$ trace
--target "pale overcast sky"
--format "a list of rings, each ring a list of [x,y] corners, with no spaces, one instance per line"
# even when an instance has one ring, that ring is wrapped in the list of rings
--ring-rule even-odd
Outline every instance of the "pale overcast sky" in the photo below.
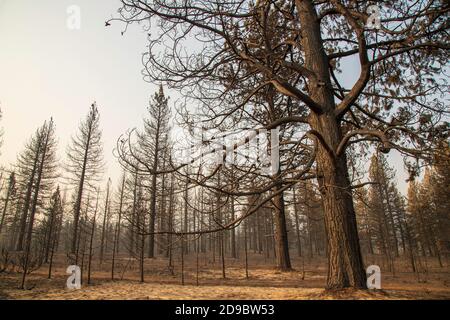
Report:
[[[4,129],[4,142],[1,152],[0,163],[5,166],[15,162],[17,154],[23,149],[24,144],[39,126],[51,116],[55,119],[59,141],[60,158],[64,161],[64,153],[69,139],[76,131],[80,120],[85,117],[91,103],[96,100],[100,110],[104,144],[105,158],[108,162],[106,175],[117,181],[120,171],[112,153],[117,137],[128,129],[140,125],[150,96],[156,90],[156,86],[142,81],[141,53],[146,49],[146,34],[137,26],[132,27],[121,37],[122,24],[116,23],[106,28],[104,22],[114,14],[120,6],[119,0],[0,0],[0,101],[3,114],[1,125]],[[67,8],[76,4],[81,10],[81,30],[70,30],[67,26],[68,13]],[[405,177],[399,155],[394,155],[391,163],[395,163],[402,192],[406,192]],[[350,85],[358,75],[358,66],[348,63],[344,70],[354,70],[345,82]],[[176,93],[170,92],[172,103],[177,97]]]
[[[105,157],[108,162],[109,174],[114,178],[118,177],[117,167],[111,154],[117,137],[129,128],[140,125],[149,97],[157,87],[143,81],[141,74],[141,56],[146,44],[145,34],[137,27],[131,29],[122,37],[119,23],[106,28],[104,23],[120,6],[119,0],[42,0],[38,1],[26,0],[0,0],[0,100],[3,113],[2,125],[5,133],[1,159],[1,163],[5,165],[15,161],[17,153],[21,151],[25,142],[33,133],[35,129],[52,116],[56,121],[60,153],[62,158],[70,137],[77,129],[80,119],[85,116],[91,103],[96,100],[100,110],[104,141]],[[81,8],[81,30],[71,30],[67,28],[67,8],[74,4]]]

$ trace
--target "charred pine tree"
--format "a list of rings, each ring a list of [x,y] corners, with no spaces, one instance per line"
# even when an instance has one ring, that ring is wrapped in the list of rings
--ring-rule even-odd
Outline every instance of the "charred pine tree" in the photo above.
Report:
[[[48,274],[48,278],[51,279],[54,259],[54,256],[58,248],[58,245],[60,241],[63,224],[64,213],[66,201],[66,195],[65,192],[63,198],[59,200],[60,205],[57,211],[54,224],[56,229],[53,234],[50,246]],[[54,200],[52,197],[52,201],[55,200],[58,204],[57,195]]]
[[[46,235],[45,240],[46,238],[45,249],[45,263],[48,263],[49,258],[52,253],[54,245],[56,241],[56,238],[58,234],[58,223],[60,220],[63,213],[63,208],[59,185],[56,190],[53,194],[50,200],[50,204],[48,209],[45,226],[46,231]]]
[[[117,211],[117,221],[115,225],[114,231],[113,246],[112,256],[112,260],[111,279],[114,280],[115,264],[116,256],[120,251],[121,226],[123,210],[124,207],[125,195],[126,175],[124,172],[121,180],[121,184],[119,188],[119,200]]]
[[[17,191],[16,188],[16,179],[15,174],[16,173],[12,172],[9,177],[7,191],[6,190],[6,195],[4,201],[4,206],[2,211],[2,215],[0,219],[0,234],[1,234],[5,220],[6,217],[8,212],[10,202],[15,196]]]
[[[33,231],[37,210],[42,206],[43,198],[51,189],[56,176],[56,150],[57,146],[55,136],[55,127],[52,119],[45,123],[36,133],[30,144],[36,146],[27,150],[34,150],[39,155],[30,157],[36,159],[38,164],[33,164],[33,169],[30,176],[36,179],[32,183],[32,197],[30,203],[30,212],[24,212],[28,217],[24,220],[27,220],[27,229],[25,239],[25,249],[23,259],[23,273],[20,287],[23,289],[25,286],[26,277],[30,270],[31,264],[40,263],[39,261],[32,261],[31,256]]]
[[[79,224],[82,207],[88,190],[92,190],[93,186],[99,179],[103,166],[103,159],[102,134],[100,128],[100,118],[98,109],[95,103],[90,106],[89,114],[79,125],[78,133],[73,137],[70,145],[67,151],[68,164],[67,165],[67,170],[70,175],[68,178],[69,182],[76,188],[73,206],[73,228],[70,249],[71,254],[75,254],[77,248],[79,232]]]
[[[169,123],[170,119],[170,109],[168,104],[168,100],[161,85],[158,92],[154,94],[149,104],[148,111],[148,117],[144,119],[144,125],[142,130],[133,130],[128,132],[126,136],[122,136],[118,141],[117,150],[119,162],[126,170],[142,176],[141,178],[146,180],[150,198],[149,211],[148,228],[147,232],[148,236],[148,252],[147,256],[152,259],[155,255],[155,228],[158,217],[157,212],[157,202],[158,192],[157,188],[159,175],[158,170],[162,166],[161,162],[164,156],[170,131]],[[134,140],[133,133],[137,134]]]

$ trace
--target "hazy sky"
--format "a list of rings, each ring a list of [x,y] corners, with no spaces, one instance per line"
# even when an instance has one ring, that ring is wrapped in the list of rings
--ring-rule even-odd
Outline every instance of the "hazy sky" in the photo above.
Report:
[[[71,136],[76,132],[80,120],[85,117],[91,102],[96,101],[101,113],[101,124],[103,131],[105,158],[108,162],[106,175],[117,181],[120,171],[111,153],[118,136],[130,128],[140,126],[150,95],[156,90],[156,86],[142,81],[141,53],[146,49],[146,34],[137,26],[131,28],[121,37],[122,24],[116,23],[109,27],[105,27],[104,22],[113,15],[120,6],[119,0],[0,0],[0,101],[3,114],[1,125],[4,129],[4,144],[1,151],[0,163],[6,166],[14,162],[18,153],[23,149],[24,144],[39,126],[53,115],[56,124],[59,140],[60,158],[64,161],[64,152]],[[81,10],[81,30],[70,30],[67,26],[68,15],[67,8],[76,4]],[[405,190],[404,175],[398,155],[394,155],[391,163],[395,163],[399,175],[398,179],[403,193]],[[358,66],[348,63],[344,70],[354,70],[344,83],[350,85],[358,75]],[[173,102],[177,97],[176,93],[170,92]]]
[[[17,153],[22,150],[24,143],[43,122],[53,116],[56,122],[61,158],[71,135],[77,130],[80,119],[85,116],[91,103],[96,100],[100,110],[105,147],[105,157],[111,167],[109,174],[117,178],[117,167],[111,153],[118,136],[129,128],[140,124],[150,95],[156,87],[143,81],[141,74],[141,54],[145,48],[145,34],[137,27],[131,29],[122,37],[119,23],[107,28],[103,24],[119,7],[119,1],[109,0],[42,0],[38,1],[26,0],[0,0],[0,100],[3,113],[2,125],[5,132],[1,163],[5,165],[15,161]],[[67,8],[74,3],[81,8],[81,30],[73,30],[67,29]]]

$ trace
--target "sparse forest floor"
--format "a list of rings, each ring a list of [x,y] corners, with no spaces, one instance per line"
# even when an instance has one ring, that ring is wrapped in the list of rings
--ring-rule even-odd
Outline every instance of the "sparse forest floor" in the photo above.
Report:
[[[105,262],[101,270],[97,264],[92,274],[91,285],[84,283],[81,290],[66,290],[66,281],[68,276],[61,265],[55,269],[51,280],[47,279],[47,270],[45,266],[28,277],[26,290],[17,290],[21,275],[16,272],[5,272],[0,274],[0,299],[75,300],[111,300],[136,300],[157,299],[180,300],[188,299],[199,300],[299,300],[322,299],[450,299],[450,272],[448,268],[430,267],[428,273],[420,275],[420,283],[415,273],[397,271],[395,277],[391,273],[382,271],[382,290],[372,291],[362,291],[346,290],[339,292],[328,292],[324,290],[326,275],[326,265],[324,261],[305,262],[304,281],[301,262],[295,259],[293,263],[295,270],[291,272],[279,272],[261,258],[251,260],[248,280],[245,276],[245,271],[240,260],[227,260],[226,279],[222,279],[222,270],[219,262],[213,263],[200,256],[199,287],[196,283],[195,257],[186,260],[185,277],[185,286],[181,285],[181,268],[174,269],[175,276],[171,275],[167,267],[167,260],[162,258],[146,259],[145,272],[145,283],[140,283],[137,263],[128,266],[121,281],[121,274],[126,264],[125,259],[119,261],[116,267],[116,281],[111,281],[110,263]],[[82,278],[86,282],[86,273]]]

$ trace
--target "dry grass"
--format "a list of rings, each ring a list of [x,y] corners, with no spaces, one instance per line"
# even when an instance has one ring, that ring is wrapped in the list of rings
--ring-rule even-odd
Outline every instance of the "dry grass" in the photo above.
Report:
[[[349,299],[450,299],[450,271],[446,268],[432,268],[424,281],[423,275],[420,282],[412,272],[397,272],[395,278],[389,273],[382,273],[382,290],[368,291],[345,290],[337,292],[331,292],[323,290],[326,275],[325,264],[322,260],[306,264],[304,275],[299,266],[299,261],[293,261],[298,270],[285,273],[277,271],[260,257],[252,257],[249,280],[245,278],[245,273],[241,261],[231,260],[227,261],[227,279],[222,279],[220,264],[201,259],[198,287],[196,283],[196,271],[194,261],[188,261],[185,276],[186,281],[184,286],[181,285],[180,270],[176,269],[173,276],[168,272],[166,260],[159,258],[146,261],[145,283],[138,283],[138,271],[135,266],[128,266],[122,280],[110,281],[109,263],[104,263],[103,268],[98,267],[93,271],[92,285],[83,285],[81,290],[66,290],[65,285],[67,276],[63,267],[55,268],[54,275],[51,280],[46,279],[47,269],[43,268],[30,275],[27,282],[27,290],[17,290],[20,276],[18,273],[0,273],[0,299],[80,300],[132,300],[161,299],[182,300],[186,299],[201,300],[209,299],[222,300],[272,300]],[[125,259],[117,265],[117,278],[120,278],[120,271],[126,266]],[[59,259],[59,265],[64,266],[63,258]]]

